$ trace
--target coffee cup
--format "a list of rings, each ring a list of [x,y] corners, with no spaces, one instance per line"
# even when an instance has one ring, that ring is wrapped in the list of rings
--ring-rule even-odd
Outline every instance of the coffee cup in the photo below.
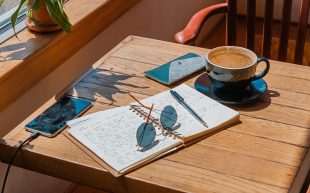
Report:
[[[243,89],[247,87],[252,81],[260,79],[264,77],[268,73],[270,68],[270,64],[267,59],[262,57],[258,57],[254,52],[245,48],[234,46],[223,46],[212,49],[207,53],[206,58],[206,70],[208,75],[212,81],[213,87],[217,88],[230,89]],[[260,74],[256,74],[257,65],[261,63],[265,63],[266,67]]]

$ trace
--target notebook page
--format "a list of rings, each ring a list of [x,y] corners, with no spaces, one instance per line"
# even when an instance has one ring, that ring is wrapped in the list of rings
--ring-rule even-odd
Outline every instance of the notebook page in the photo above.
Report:
[[[117,108],[103,111],[95,119],[86,121],[81,124],[74,124],[68,131],[71,135],[95,154],[118,172],[122,171],[144,160],[155,156],[168,150],[181,143],[181,140],[163,136],[156,129],[157,135],[154,141],[154,146],[144,151],[138,151],[136,136],[137,129],[144,121],[141,117],[137,115],[129,109],[129,106],[125,106]]]
[[[204,126],[191,114],[179,103],[177,102],[175,98],[171,95],[169,90],[161,93],[149,98],[142,100],[142,103],[149,105],[154,104],[154,109],[159,112],[164,109],[165,106],[170,105],[174,107],[177,113],[177,120],[176,127],[179,126],[175,131],[180,134],[185,138],[213,128],[218,126],[230,120],[239,115],[239,113],[219,103],[197,91],[186,84],[183,84],[179,86],[172,89],[177,91],[184,99],[187,104],[208,124],[208,129]],[[160,113],[153,113],[153,117],[160,119]]]

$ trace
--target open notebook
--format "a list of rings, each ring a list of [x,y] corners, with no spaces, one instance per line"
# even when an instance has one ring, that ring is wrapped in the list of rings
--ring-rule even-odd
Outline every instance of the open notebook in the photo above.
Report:
[[[66,135],[86,152],[115,176],[119,176],[137,168],[157,158],[195,141],[210,133],[222,128],[237,121],[239,117],[239,113],[209,98],[185,84],[183,84],[173,89],[177,91],[194,110],[204,119],[208,126],[207,128],[198,121],[180,104],[173,98],[169,91],[166,91],[141,101],[144,104],[150,106],[154,103],[154,109],[150,115],[155,126],[156,136],[152,144],[147,147],[138,150],[136,134],[139,126],[144,122],[149,110],[144,108],[135,102],[129,105],[99,112],[76,119],[68,122],[69,129]],[[168,105],[173,106],[177,114],[177,120],[175,126],[168,136],[162,129],[158,120],[160,119],[160,112]]]

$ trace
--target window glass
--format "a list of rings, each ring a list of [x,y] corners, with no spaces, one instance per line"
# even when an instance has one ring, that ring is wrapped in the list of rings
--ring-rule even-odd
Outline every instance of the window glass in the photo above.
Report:
[[[4,0],[4,1],[1,7],[0,8],[0,44],[7,39],[13,36],[14,34],[11,23],[11,16],[16,10],[20,2],[20,0]],[[25,28],[25,26],[24,22],[22,22],[25,18],[25,13],[27,9],[22,9],[24,10],[21,10],[16,22],[15,28],[16,32],[18,32],[23,29]]]
[[[4,1],[1,7],[0,8],[0,15],[1,15],[6,12],[17,6],[20,1],[21,0],[4,0]]]

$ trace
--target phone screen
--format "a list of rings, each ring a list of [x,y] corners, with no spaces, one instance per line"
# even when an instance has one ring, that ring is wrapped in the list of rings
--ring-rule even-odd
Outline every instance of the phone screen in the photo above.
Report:
[[[37,117],[24,126],[29,130],[32,131],[37,131],[41,134],[47,136],[53,136],[59,132],[59,131],[65,127],[67,121],[71,120],[76,117],[87,109],[91,106],[91,102],[85,100],[69,97],[66,96],[59,100]]]

